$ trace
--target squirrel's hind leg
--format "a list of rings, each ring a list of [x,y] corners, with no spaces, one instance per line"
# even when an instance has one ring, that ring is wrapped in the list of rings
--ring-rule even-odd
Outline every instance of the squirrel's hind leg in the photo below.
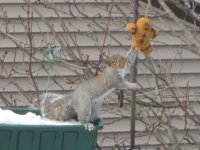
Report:
[[[84,126],[85,126],[85,130],[92,131],[96,129],[94,128],[96,128],[94,124],[90,123],[85,123]]]
[[[78,120],[80,122],[89,130],[92,129],[91,125],[89,124],[92,111],[92,106],[91,101],[88,95],[84,93],[80,93],[76,95],[75,94],[73,105],[73,107],[77,114]]]

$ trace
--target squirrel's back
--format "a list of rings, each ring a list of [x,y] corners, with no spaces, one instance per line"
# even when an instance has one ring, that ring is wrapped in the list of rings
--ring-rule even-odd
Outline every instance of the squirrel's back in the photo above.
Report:
[[[93,78],[83,82],[84,83],[81,83],[75,91],[74,94],[76,95],[80,93],[84,93],[88,95],[89,95],[90,99],[93,99],[101,95],[108,90],[112,88],[112,87],[117,85],[121,79],[122,78],[118,75],[117,74],[115,69],[110,68],[106,68],[103,73]]]

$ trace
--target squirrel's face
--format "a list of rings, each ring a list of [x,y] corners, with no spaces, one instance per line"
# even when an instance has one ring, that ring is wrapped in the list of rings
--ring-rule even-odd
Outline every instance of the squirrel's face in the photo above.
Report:
[[[107,64],[108,67],[114,68],[119,69],[117,68],[121,69],[125,67],[125,62],[126,62],[124,58],[125,57],[120,56],[122,55],[116,54],[114,55],[109,58],[104,60],[104,63]]]

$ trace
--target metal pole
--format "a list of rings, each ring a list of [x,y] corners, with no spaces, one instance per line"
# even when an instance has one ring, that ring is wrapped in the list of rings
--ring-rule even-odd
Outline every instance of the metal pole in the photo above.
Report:
[[[136,117],[135,119],[136,103],[136,93],[133,89],[132,91],[132,99],[131,108],[132,106],[131,113],[131,148],[129,149],[135,149],[135,123]],[[138,18],[138,0],[131,0],[131,3],[133,15],[133,21],[136,22]],[[132,67],[130,72],[131,76],[131,80],[132,82],[136,82],[137,72],[137,57],[136,60],[133,66]]]

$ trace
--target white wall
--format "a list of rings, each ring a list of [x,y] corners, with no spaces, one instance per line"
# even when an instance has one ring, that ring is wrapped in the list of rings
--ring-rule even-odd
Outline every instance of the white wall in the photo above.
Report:
[[[78,57],[77,49],[81,50],[84,56],[88,55],[91,60],[98,60],[100,52],[102,48],[107,55],[114,53],[118,53],[125,55],[127,49],[131,46],[130,35],[125,30],[124,26],[126,20],[116,5],[128,16],[132,17],[129,1],[123,1],[117,0],[110,16],[109,11],[111,8],[112,1],[108,0],[104,2],[98,1],[97,3],[89,0],[81,1],[76,1],[78,8],[89,16],[86,17],[80,14],[73,3],[67,3],[63,0],[60,0],[49,6],[54,8],[58,11],[61,18],[60,20],[53,10],[40,5],[32,4],[50,23],[59,36],[64,37],[63,43],[66,47],[62,52],[55,54],[60,58],[67,59],[70,63],[72,58],[68,55],[69,49],[74,50]],[[187,79],[189,84],[189,92],[191,100],[190,106],[198,111],[199,105],[196,101],[198,100],[200,80],[199,57],[186,49],[185,48],[187,44],[184,40],[183,34],[178,25],[167,17],[163,15],[162,17],[151,17],[152,23],[161,31],[161,35],[155,39],[152,43],[154,50],[152,54],[154,61],[160,64],[158,71],[168,78],[165,70],[169,71],[174,78],[174,81],[183,92],[178,95],[183,96],[185,95],[184,91],[187,91]],[[30,56],[25,52],[30,52],[29,48],[21,49],[15,43],[7,38],[0,38],[0,57],[3,63],[0,63],[0,91],[1,95],[0,99],[1,105],[5,105],[1,102],[6,97],[12,104],[15,100],[18,105],[29,105],[28,98],[33,98],[35,96],[33,83],[27,72],[30,66]],[[105,124],[104,128],[99,135],[99,144],[106,149],[110,149],[115,144],[123,145],[123,140],[125,145],[129,145],[130,137],[130,107],[127,101],[124,108],[118,108],[117,99],[116,95],[112,95],[110,98],[106,99],[103,108],[102,115]],[[50,31],[38,14],[33,11],[33,16],[30,20],[32,28],[33,42],[33,46],[37,49],[33,49],[35,59],[32,59],[32,64],[31,68],[35,82],[40,91],[45,91],[47,88],[47,82],[48,74],[42,66],[48,67],[48,63],[41,52],[49,41],[55,38],[52,33],[46,34]],[[17,43],[22,45],[29,42],[25,28],[28,22],[27,15],[23,8],[27,9],[25,2],[17,0],[4,1],[0,0],[0,12],[3,23],[0,30],[9,34]],[[78,73],[84,73],[79,69],[66,68],[65,64],[59,61],[48,70],[51,76],[48,91],[64,93],[75,88],[76,84],[68,84],[66,78],[75,81]],[[177,109],[171,109],[170,114],[173,124],[178,128],[174,130],[181,139],[184,135],[184,119],[179,117],[184,115],[184,111]],[[138,67],[138,82],[142,84],[145,88],[154,88],[154,82],[153,77],[149,71],[139,62]],[[136,137],[136,144],[141,145],[142,148],[154,149],[161,144],[149,133],[148,136]],[[154,120],[156,123],[156,118],[147,107],[137,105],[137,113],[139,118],[141,112],[150,120]],[[136,131],[144,131],[145,127],[140,121],[136,121]],[[139,13],[144,14],[146,5],[140,2]],[[196,136],[197,128],[190,127],[191,135]],[[61,19],[67,27],[68,31],[64,31],[61,23]],[[109,22],[109,34],[99,26],[106,28]],[[185,144],[185,147],[191,150],[197,147]],[[55,42],[57,46],[63,46],[56,38]],[[154,110],[159,114],[162,110],[160,107]],[[164,101],[174,101],[170,97]],[[24,90],[19,94],[19,87]],[[138,99],[145,100],[141,95]],[[77,45],[72,42],[71,36]],[[143,55],[139,57],[144,61]],[[113,121],[115,123],[108,124]],[[199,34],[197,37],[200,38]]]

